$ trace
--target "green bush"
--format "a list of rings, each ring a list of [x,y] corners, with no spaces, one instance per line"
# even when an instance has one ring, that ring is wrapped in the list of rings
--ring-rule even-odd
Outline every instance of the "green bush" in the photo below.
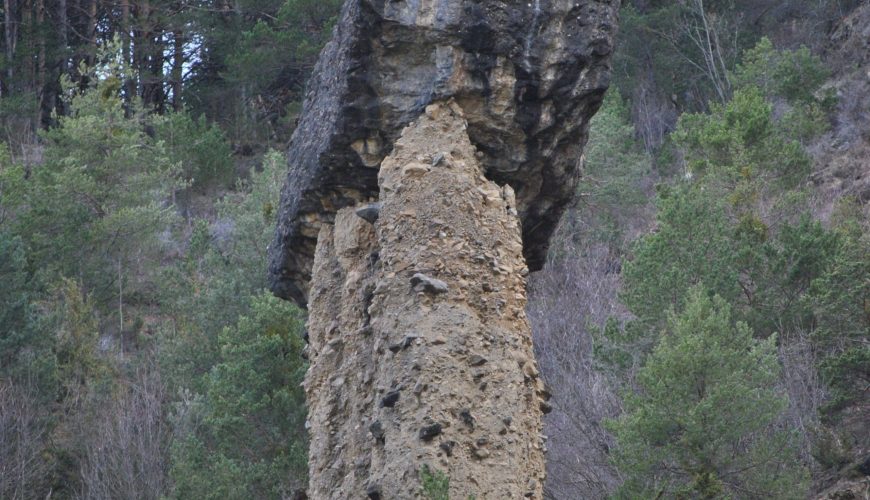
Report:
[[[830,71],[818,56],[811,53],[808,48],[802,47],[797,50],[776,50],[768,37],[763,37],[754,47],[744,52],[741,62],[737,66],[734,76],[735,86],[739,88],[753,86],[760,88],[768,96],[778,96],[790,102],[808,104],[823,101],[829,97],[825,95],[820,97],[816,95],[830,76]]]
[[[589,140],[584,151],[584,165],[583,176],[578,186],[578,195],[582,207],[577,215],[585,227],[591,229],[584,232],[582,238],[590,238],[618,247],[622,247],[624,236],[622,231],[635,219],[642,217],[642,212],[647,206],[648,200],[642,188],[642,179],[649,175],[651,167],[651,157],[645,153],[635,137],[636,132],[630,121],[628,106],[615,88],[607,94],[601,109],[591,120]]]
[[[236,325],[223,329],[219,336],[219,358],[205,379],[205,394],[193,405],[177,404],[175,428],[185,431],[173,442],[171,474],[175,482],[175,497],[180,498],[286,498],[306,483],[306,440],[304,428],[305,412],[304,396],[300,386],[306,367],[301,357],[303,320],[301,311],[295,306],[265,292],[251,299],[249,315],[240,317]]]
[[[29,268],[26,256],[27,250],[21,239],[3,230],[0,223],[0,309],[0,379],[26,385],[45,401],[54,401],[56,397],[57,363],[54,352],[55,338],[51,334],[50,323],[41,310],[38,303],[42,286]]]
[[[829,116],[836,103],[836,95],[832,89],[823,89],[823,85],[830,77],[830,72],[821,59],[813,54],[805,46],[793,51],[787,50],[776,50],[770,40],[764,36],[755,47],[746,51],[734,74],[735,86],[742,89],[757,87],[769,99],[779,98],[786,101],[790,108],[782,119],[783,127],[790,138],[805,142],[826,132],[830,126]]]
[[[790,138],[783,127],[773,118],[772,107],[758,88],[749,87],[736,91],[732,100],[723,105],[713,105],[709,114],[682,114],[673,136],[675,142],[684,155],[688,170],[695,175],[707,176],[712,181],[722,182],[730,190],[752,187],[757,191],[758,183],[775,184],[781,189],[795,188],[809,173],[811,165],[810,159],[799,143]]]
[[[647,359],[637,378],[639,391],[625,396],[625,414],[607,424],[619,443],[613,456],[626,481],[617,493],[617,498],[800,498],[807,492],[808,472],[800,466],[787,434],[777,431],[771,426],[787,406],[786,399],[772,389],[779,375],[775,336],[757,341],[747,324],[733,321],[730,305],[717,295],[710,299],[702,285],[692,289],[685,307],[680,314],[671,316],[658,344]]]
[[[90,86],[82,91],[67,81],[68,115],[57,117],[57,126],[41,133],[44,161],[29,170],[13,166],[3,171],[4,210],[14,215],[8,222],[10,230],[21,237],[28,250],[28,261],[49,283],[61,276],[77,278],[102,310],[109,303],[148,290],[149,273],[134,272],[158,261],[160,248],[159,232],[173,224],[175,216],[169,202],[174,191],[182,186],[177,169],[162,143],[154,141],[145,131],[152,118],[137,103],[126,109],[116,84],[123,76],[120,69],[110,63],[93,68],[82,67],[82,71],[91,75]]]
[[[424,497],[428,500],[449,500],[449,477],[443,472],[437,469],[433,471],[426,465],[422,465],[420,472],[420,476]]]
[[[832,390],[832,399],[825,409],[829,416],[834,416],[842,409],[863,400],[870,378],[870,348],[865,341],[870,335],[870,244],[870,232],[860,207],[846,201],[842,207],[843,214],[834,229],[838,245],[829,265],[811,283],[809,300],[818,326],[813,333],[814,341],[821,351],[820,371],[823,378]]]
[[[197,120],[185,112],[174,112],[155,118],[154,125],[155,139],[163,143],[169,156],[176,162],[180,163],[182,176],[191,183],[195,189],[202,190],[208,186],[214,184],[225,187],[232,186],[235,181],[235,172],[231,149],[222,132],[216,125],[207,123],[203,115]]]

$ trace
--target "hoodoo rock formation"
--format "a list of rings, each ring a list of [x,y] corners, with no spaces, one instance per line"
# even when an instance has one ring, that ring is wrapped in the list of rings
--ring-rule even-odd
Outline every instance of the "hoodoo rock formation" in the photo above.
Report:
[[[305,382],[311,427],[309,496],[315,499],[407,499],[420,497],[420,472],[423,467],[444,472],[450,479],[451,498],[504,499],[541,498],[544,464],[541,410],[547,408],[547,394],[534,362],[529,324],[525,315],[525,266],[513,188],[501,187],[484,177],[458,104],[428,106],[424,115],[407,127],[379,169],[380,201],[374,225],[365,216],[370,205],[340,209],[333,224],[322,224],[314,266],[309,321],[311,365]]]
[[[279,210],[279,224],[270,251],[270,281],[273,293],[305,305],[317,238],[322,223],[332,223],[338,210],[378,195],[377,174],[380,163],[389,154],[402,129],[419,116],[428,104],[453,98],[465,110],[470,140],[481,154],[480,162],[487,178],[515,189],[522,226],[525,257],[532,271],[541,267],[547,251],[549,238],[575,189],[581,153],[586,141],[589,120],[597,109],[610,80],[610,61],[619,0],[385,0],[347,0],[342,10],[332,40],[324,49],[312,77],[300,120],[289,147],[290,170]]]
[[[544,261],[550,235],[574,193],[589,123],[607,87],[618,0],[532,0],[512,3],[493,0],[346,0],[332,40],[321,53],[289,152],[290,171],[282,196],[275,240],[271,247],[270,281],[274,293],[309,307],[310,368],[304,382],[310,411],[309,496],[315,499],[421,499],[423,470],[440,471],[450,478],[450,498],[503,499],[542,497],[545,439],[541,432],[541,416],[550,406],[533,357],[530,327],[525,315],[525,278]]]

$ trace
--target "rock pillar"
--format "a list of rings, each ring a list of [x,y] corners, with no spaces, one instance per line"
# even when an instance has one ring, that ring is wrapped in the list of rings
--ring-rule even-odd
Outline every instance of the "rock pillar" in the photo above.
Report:
[[[485,179],[461,109],[453,102],[433,104],[414,122],[407,126],[378,171],[379,201],[339,210],[333,224],[324,224],[319,232],[309,297],[310,368],[305,383],[309,406],[311,499],[422,499],[421,470],[425,467],[449,476],[451,499],[541,499],[544,465],[541,412],[547,409],[546,393],[534,362],[529,322],[526,317],[525,265],[514,191]]]

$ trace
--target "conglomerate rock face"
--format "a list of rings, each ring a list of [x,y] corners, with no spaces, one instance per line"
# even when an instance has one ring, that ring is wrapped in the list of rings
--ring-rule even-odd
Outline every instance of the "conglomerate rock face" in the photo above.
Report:
[[[421,470],[440,471],[450,477],[450,498],[502,499],[541,498],[544,466],[541,412],[547,410],[547,394],[534,361],[529,324],[525,315],[525,264],[514,190],[487,180],[467,133],[470,129],[457,103],[432,105],[404,131],[379,169],[379,203],[339,209],[333,223],[322,223],[314,265],[309,312],[310,368],[304,383],[309,406],[310,499],[422,499]]]
[[[427,104],[452,98],[465,110],[469,137],[481,155],[479,161],[487,178],[514,188],[521,221],[525,255],[532,271],[542,266],[550,236],[574,191],[589,123],[609,83],[609,57],[612,50],[618,0],[346,0],[331,42],[325,47],[310,82],[302,116],[289,147],[290,172],[283,193],[275,239],[270,248],[270,284],[275,294],[306,304],[317,237],[322,223],[332,223],[338,210],[377,196],[378,165],[392,150],[401,130],[420,115]]]

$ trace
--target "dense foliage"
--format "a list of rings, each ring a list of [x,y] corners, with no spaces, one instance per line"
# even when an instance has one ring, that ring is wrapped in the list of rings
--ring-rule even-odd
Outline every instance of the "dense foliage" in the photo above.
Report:
[[[757,340],[746,323],[734,322],[727,302],[718,296],[710,298],[702,285],[691,289],[682,314],[671,316],[660,340],[636,377],[641,393],[625,398],[625,415],[611,424],[620,447],[614,457],[627,480],[616,496],[624,498],[799,498],[806,489],[806,470],[799,465],[794,449],[789,447],[789,436],[783,431],[767,431],[768,427],[785,408],[786,400],[774,388],[779,371],[774,334],[765,340]]]
[[[795,407],[816,404],[804,418],[815,422],[815,436],[802,436],[806,448],[828,447],[816,437],[839,432],[838,442],[859,443],[865,436],[847,425],[834,432],[841,412],[860,412],[868,367],[867,267],[867,224],[861,209],[847,199],[840,201],[841,220],[827,226],[813,217],[806,180],[813,167],[802,141],[826,131],[832,98],[820,88],[827,77],[821,62],[806,50],[777,51],[763,38],[735,69],[731,96],[720,104],[713,102],[707,112],[682,114],[670,139],[685,174],[659,186],[654,230],[637,240],[623,269],[622,301],[634,317],[625,322],[609,321],[595,344],[598,362],[626,392],[624,415],[611,423],[618,446],[612,458],[626,480],[619,494],[630,498],[665,495],[710,498],[797,498],[806,492],[797,454],[798,442],[779,431]],[[800,390],[787,391],[787,380],[778,375],[780,362],[788,368],[816,372],[824,385],[816,389],[828,394],[824,405],[798,400],[787,403],[781,396],[806,397]],[[788,353],[798,350],[814,352],[814,366],[794,367]],[[797,115],[818,123],[814,127],[795,129]],[[807,465],[816,468],[832,467],[830,459]],[[775,105],[787,111],[774,113]]]
[[[28,156],[33,134],[38,128],[58,123],[55,112],[65,113],[63,79],[85,88],[93,76],[79,66],[82,61],[92,67],[104,45],[117,40],[119,62],[132,70],[114,83],[127,106],[139,99],[146,110],[162,112],[187,110],[197,117],[203,115],[222,124],[233,144],[246,150],[285,139],[291,130],[307,77],[321,47],[328,37],[340,4],[337,0],[263,0],[184,2],[161,0],[80,1],[8,0],[0,13],[5,31],[0,39],[0,118],[4,123],[0,135],[12,144],[15,155]]]
[[[27,462],[11,462],[10,480],[1,482],[0,498],[43,497],[49,491],[64,497],[109,498],[206,498],[282,498],[305,486],[304,405],[300,385],[305,366],[301,354],[303,318],[298,308],[264,293],[265,246],[273,226],[285,161],[279,153],[268,153],[246,180],[239,180],[214,207],[217,218],[190,216],[192,201],[204,191],[233,184],[235,168],[223,131],[180,110],[163,116],[145,112],[138,99],[126,105],[117,84],[129,71],[107,52],[92,69],[81,69],[92,75],[86,88],[68,86],[65,115],[58,116],[57,125],[41,134],[43,160],[37,165],[18,164],[5,151],[0,168],[0,273],[3,279],[0,337],[0,387],[4,401],[3,457],[28,456]],[[21,433],[35,437],[22,444]]]

